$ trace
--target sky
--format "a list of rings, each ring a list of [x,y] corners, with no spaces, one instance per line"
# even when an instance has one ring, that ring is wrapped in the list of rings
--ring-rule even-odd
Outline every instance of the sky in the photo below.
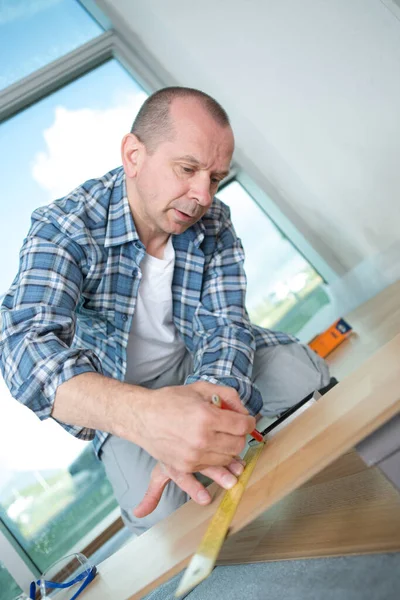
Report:
[[[2,199],[0,206],[0,296],[8,289],[17,271],[19,250],[29,227],[30,215],[34,209],[64,195],[86,180],[101,175],[120,164],[120,140],[129,131],[135,115],[146,97],[144,92],[116,60],[112,60],[0,125]],[[0,74],[0,87],[26,74],[96,35],[101,31],[72,0],[37,0],[33,2],[5,0],[0,4]],[[82,449],[82,443],[63,431],[54,421],[40,422],[33,413],[12,399],[4,384],[0,379],[0,462],[4,478],[14,471],[67,467]],[[234,223],[245,246],[250,300],[273,290],[280,280],[289,279],[307,264],[265,216],[239,184],[234,183],[220,197],[231,206]],[[23,44],[15,45],[15,40],[24,40]]]
[[[94,38],[102,32],[101,28],[82,8],[75,0],[2,0],[0,4],[0,89],[9,85]]]
[[[30,223],[30,216],[34,209],[70,192],[75,186],[90,178],[99,176],[120,164],[120,142],[123,135],[129,131],[135,114],[146,97],[143,91],[116,61],[112,60],[14,117],[0,126],[0,148],[7,149],[2,155],[0,170],[3,183],[0,207],[0,295],[10,286],[18,267],[18,253]]]

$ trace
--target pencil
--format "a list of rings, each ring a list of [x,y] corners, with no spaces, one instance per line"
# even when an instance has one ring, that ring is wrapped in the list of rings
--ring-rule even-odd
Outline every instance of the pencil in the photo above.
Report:
[[[212,396],[212,403],[218,407],[222,409],[232,410],[232,408],[217,395],[216,394]],[[255,440],[259,442],[263,442],[264,440],[263,436],[261,434],[257,429],[254,429],[250,434]]]

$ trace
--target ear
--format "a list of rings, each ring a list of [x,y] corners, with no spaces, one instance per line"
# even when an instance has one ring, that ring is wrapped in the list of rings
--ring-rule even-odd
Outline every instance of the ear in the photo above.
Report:
[[[124,136],[121,145],[121,154],[124,170],[127,176],[132,178],[136,177],[145,149],[143,144],[134,134],[129,133]]]

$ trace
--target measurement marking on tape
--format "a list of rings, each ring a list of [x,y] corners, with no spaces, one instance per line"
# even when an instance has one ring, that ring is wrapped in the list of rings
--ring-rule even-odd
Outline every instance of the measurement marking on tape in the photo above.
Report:
[[[249,447],[244,459],[247,465],[234,487],[224,493],[221,502],[212,518],[204,535],[184,574],[174,596],[179,597],[188,592],[206,578],[212,571],[223,543],[228,533],[230,525],[246,486],[265,444],[266,443],[258,443]]]

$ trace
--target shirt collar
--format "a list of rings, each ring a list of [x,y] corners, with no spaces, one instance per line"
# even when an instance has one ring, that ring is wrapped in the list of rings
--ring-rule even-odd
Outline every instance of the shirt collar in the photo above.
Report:
[[[125,174],[122,166],[114,171],[114,175],[110,182],[110,187],[112,186],[109,206],[108,219],[105,238],[105,247],[119,245],[138,240],[139,238],[134,222],[127,196]]]
[[[205,226],[201,218],[199,221],[198,221],[181,235],[192,241],[195,246],[199,247],[203,240],[205,235]]]

